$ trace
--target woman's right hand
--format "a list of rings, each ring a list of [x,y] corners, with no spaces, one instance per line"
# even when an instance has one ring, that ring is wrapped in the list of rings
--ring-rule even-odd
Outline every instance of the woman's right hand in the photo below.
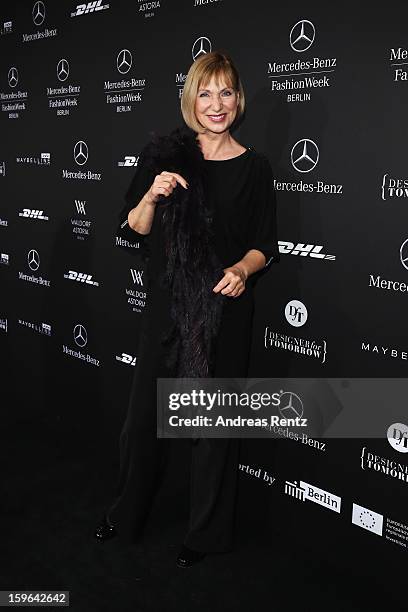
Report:
[[[156,175],[153,183],[145,196],[150,203],[156,204],[160,196],[169,197],[179,182],[186,190],[188,187],[188,182],[180,175],[173,172],[162,171],[160,175]]]

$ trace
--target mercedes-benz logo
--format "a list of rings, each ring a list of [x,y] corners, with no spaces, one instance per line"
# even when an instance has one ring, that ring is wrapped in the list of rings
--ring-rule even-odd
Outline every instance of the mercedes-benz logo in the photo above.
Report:
[[[38,0],[34,5],[32,11],[32,15],[33,21],[35,25],[39,26],[44,22],[45,16],[45,6],[43,1],[42,0]]]
[[[207,37],[204,36],[197,38],[192,47],[192,57],[194,61],[200,56],[204,54],[210,53],[212,49],[212,45],[210,40]]]
[[[306,323],[308,316],[308,312],[306,307],[303,303],[298,300],[292,300],[287,303],[285,310],[285,315],[286,319],[291,326],[298,327],[302,326]]]
[[[131,52],[127,49],[123,49],[118,53],[117,58],[117,67],[118,71],[122,74],[126,74],[130,69],[132,65],[132,56]]]
[[[87,143],[81,140],[76,143],[74,147],[74,158],[75,162],[79,165],[83,165],[87,162],[88,158],[88,148]]]
[[[279,411],[283,419],[284,418],[294,418],[298,417],[300,418],[303,416],[304,410],[303,402],[298,395],[289,391],[281,392],[280,398]]]
[[[295,143],[291,151],[291,161],[294,168],[299,172],[305,173],[309,172],[315,168],[319,159],[319,150],[315,142],[309,139],[301,139]]]
[[[18,81],[18,71],[16,67],[11,67],[8,72],[8,82],[10,87],[14,87],[17,85]]]
[[[76,324],[74,328],[73,333],[74,340],[77,345],[82,348],[83,347],[87,344],[87,332],[85,328],[82,324]]]
[[[64,81],[68,78],[69,74],[69,64],[68,60],[64,59],[60,59],[57,65],[57,76],[60,81]]]
[[[408,270],[408,240],[407,238],[402,244],[400,248],[400,259],[401,263],[404,267],[404,268]]]
[[[28,260],[28,264],[31,270],[34,271],[38,270],[40,263],[40,258],[38,253],[35,249],[31,249],[28,253],[27,260]]]
[[[303,52],[310,48],[314,41],[315,37],[315,28],[312,22],[305,20],[301,20],[292,27],[290,34],[290,44],[292,49],[296,52]]]

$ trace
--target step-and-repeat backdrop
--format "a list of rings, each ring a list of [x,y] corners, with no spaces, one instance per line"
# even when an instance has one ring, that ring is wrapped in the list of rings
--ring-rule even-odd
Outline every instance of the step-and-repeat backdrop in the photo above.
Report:
[[[73,431],[87,432],[90,446],[103,437],[113,458],[137,359],[136,346],[142,314],[149,300],[148,280],[137,241],[127,244],[116,235],[118,214],[150,131],[166,133],[181,123],[180,99],[188,68],[201,54],[221,48],[230,53],[239,68],[247,97],[246,119],[235,136],[241,143],[266,153],[272,163],[277,200],[281,261],[259,280],[250,374],[262,377],[404,377],[407,370],[408,340],[406,330],[408,290],[408,170],[406,164],[408,67],[407,8],[377,12],[373,6],[294,2],[277,4],[263,0],[99,0],[86,3],[41,1],[4,3],[0,10],[0,263],[1,285],[0,320],[3,372],[13,367],[13,401],[2,402],[4,422],[39,421],[62,436]],[[356,564],[361,571],[375,571],[378,559],[394,558],[406,550],[408,539],[406,501],[408,462],[404,408],[398,421],[389,417],[386,402],[380,415],[384,436],[376,438],[333,439],[290,434],[284,427],[276,430],[278,441],[248,441],[244,445],[240,470],[249,497],[259,495],[257,504],[247,503],[255,521],[263,517],[266,538],[285,538],[292,547],[309,547],[312,554]],[[303,412],[291,397],[294,415]]]

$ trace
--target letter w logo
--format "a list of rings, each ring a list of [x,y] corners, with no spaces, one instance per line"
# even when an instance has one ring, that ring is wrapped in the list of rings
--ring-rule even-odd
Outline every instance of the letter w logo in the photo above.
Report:
[[[142,277],[143,271],[142,271],[131,269],[131,273],[134,284],[139,284],[143,286],[143,281]]]
[[[86,215],[85,205],[85,201],[83,201],[75,200],[76,210],[77,208],[77,213],[80,214]]]

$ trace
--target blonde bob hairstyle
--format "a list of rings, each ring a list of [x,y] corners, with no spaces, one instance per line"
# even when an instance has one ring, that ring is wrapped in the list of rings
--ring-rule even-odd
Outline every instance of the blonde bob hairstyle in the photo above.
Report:
[[[185,123],[193,130],[198,133],[203,133],[207,130],[198,122],[195,112],[195,105],[198,91],[201,87],[205,87],[214,75],[217,86],[223,79],[227,86],[235,90],[239,95],[239,99],[236,116],[232,125],[236,123],[243,113],[245,108],[245,97],[242,84],[237,70],[228,54],[219,51],[215,51],[210,53],[204,54],[192,64],[188,72],[184,86],[181,101],[181,110]]]

